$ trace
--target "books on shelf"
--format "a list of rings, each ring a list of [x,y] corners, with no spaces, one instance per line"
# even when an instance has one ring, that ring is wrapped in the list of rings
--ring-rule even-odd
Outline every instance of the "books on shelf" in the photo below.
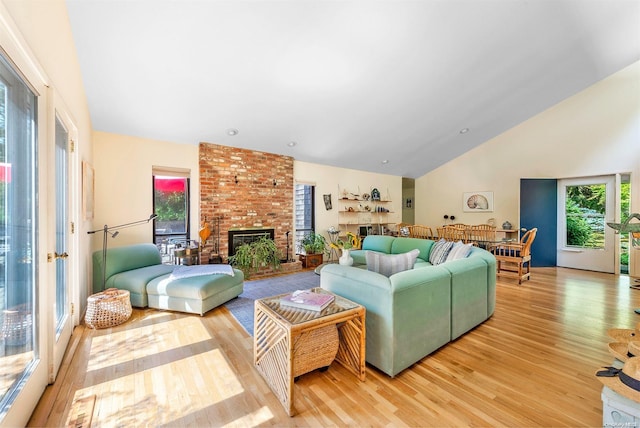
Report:
[[[310,310],[320,311],[329,305],[334,300],[334,296],[330,294],[316,293],[310,290],[297,290],[292,293],[285,296],[280,299],[280,305]]]

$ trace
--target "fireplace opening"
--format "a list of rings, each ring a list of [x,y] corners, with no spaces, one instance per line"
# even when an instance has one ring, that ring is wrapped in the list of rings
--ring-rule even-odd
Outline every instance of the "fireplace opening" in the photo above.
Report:
[[[237,248],[244,244],[249,244],[265,236],[274,241],[274,229],[244,229],[242,230],[228,230],[228,253],[229,257],[235,255]]]

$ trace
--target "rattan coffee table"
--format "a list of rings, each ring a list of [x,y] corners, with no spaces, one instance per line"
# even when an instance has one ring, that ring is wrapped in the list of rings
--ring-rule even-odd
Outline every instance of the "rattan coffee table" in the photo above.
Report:
[[[254,364],[291,417],[296,413],[294,405],[294,378],[318,368],[328,367],[334,359],[358,377],[360,381],[365,381],[365,307],[336,295],[334,301],[322,311],[305,310],[280,305],[280,299],[284,294],[254,301]],[[313,292],[334,294],[320,288],[314,288]]]

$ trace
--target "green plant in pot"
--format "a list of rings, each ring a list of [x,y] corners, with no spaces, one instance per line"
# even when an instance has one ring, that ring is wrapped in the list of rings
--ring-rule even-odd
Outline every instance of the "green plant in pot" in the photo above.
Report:
[[[229,257],[229,263],[242,271],[248,279],[252,272],[253,273],[264,267],[270,267],[274,270],[280,269],[281,252],[277,247],[275,243],[272,239],[265,237],[261,237],[260,239],[248,244],[244,244],[237,248],[235,255]]]
[[[306,254],[323,254],[326,250],[326,242],[323,236],[314,232],[310,232],[309,234],[305,235],[298,245],[301,252],[303,251]]]

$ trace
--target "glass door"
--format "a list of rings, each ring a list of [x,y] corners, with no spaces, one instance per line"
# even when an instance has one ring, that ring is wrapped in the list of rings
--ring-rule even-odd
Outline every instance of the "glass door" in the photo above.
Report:
[[[37,280],[36,270],[38,250],[36,234],[38,219],[36,214],[37,204],[36,133],[37,97],[0,54],[0,328],[0,421],[4,420],[36,370],[40,356],[38,337],[40,321],[38,315]]]
[[[558,180],[558,249],[557,266],[611,273],[615,273],[615,236],[613,229],[607,227],[605,223],[615,221],[615,176],[610,176],[577,179]]]
[[[70,226],[69,213],[69,147],[70,143],[69,132],[60,117],[56,116],[55,121],[55,148],[54,152],[55,162],[54,179],[51,181],[55,183],[54,196],[49,203],[56,206],[50,211],[55,212],[52,228],[55,232],[55,250],[52,259],[55,265],[55,302],[54,317],[55,323],[54,330],[50,335],[50,340],[53,340],[52,351],[52,359],[53,365],[52,370],[49,374],[49,382],[54,381],[71,334],[72,326],[72,320],[70,312],[69,264],[70,238],[69,230]]]

